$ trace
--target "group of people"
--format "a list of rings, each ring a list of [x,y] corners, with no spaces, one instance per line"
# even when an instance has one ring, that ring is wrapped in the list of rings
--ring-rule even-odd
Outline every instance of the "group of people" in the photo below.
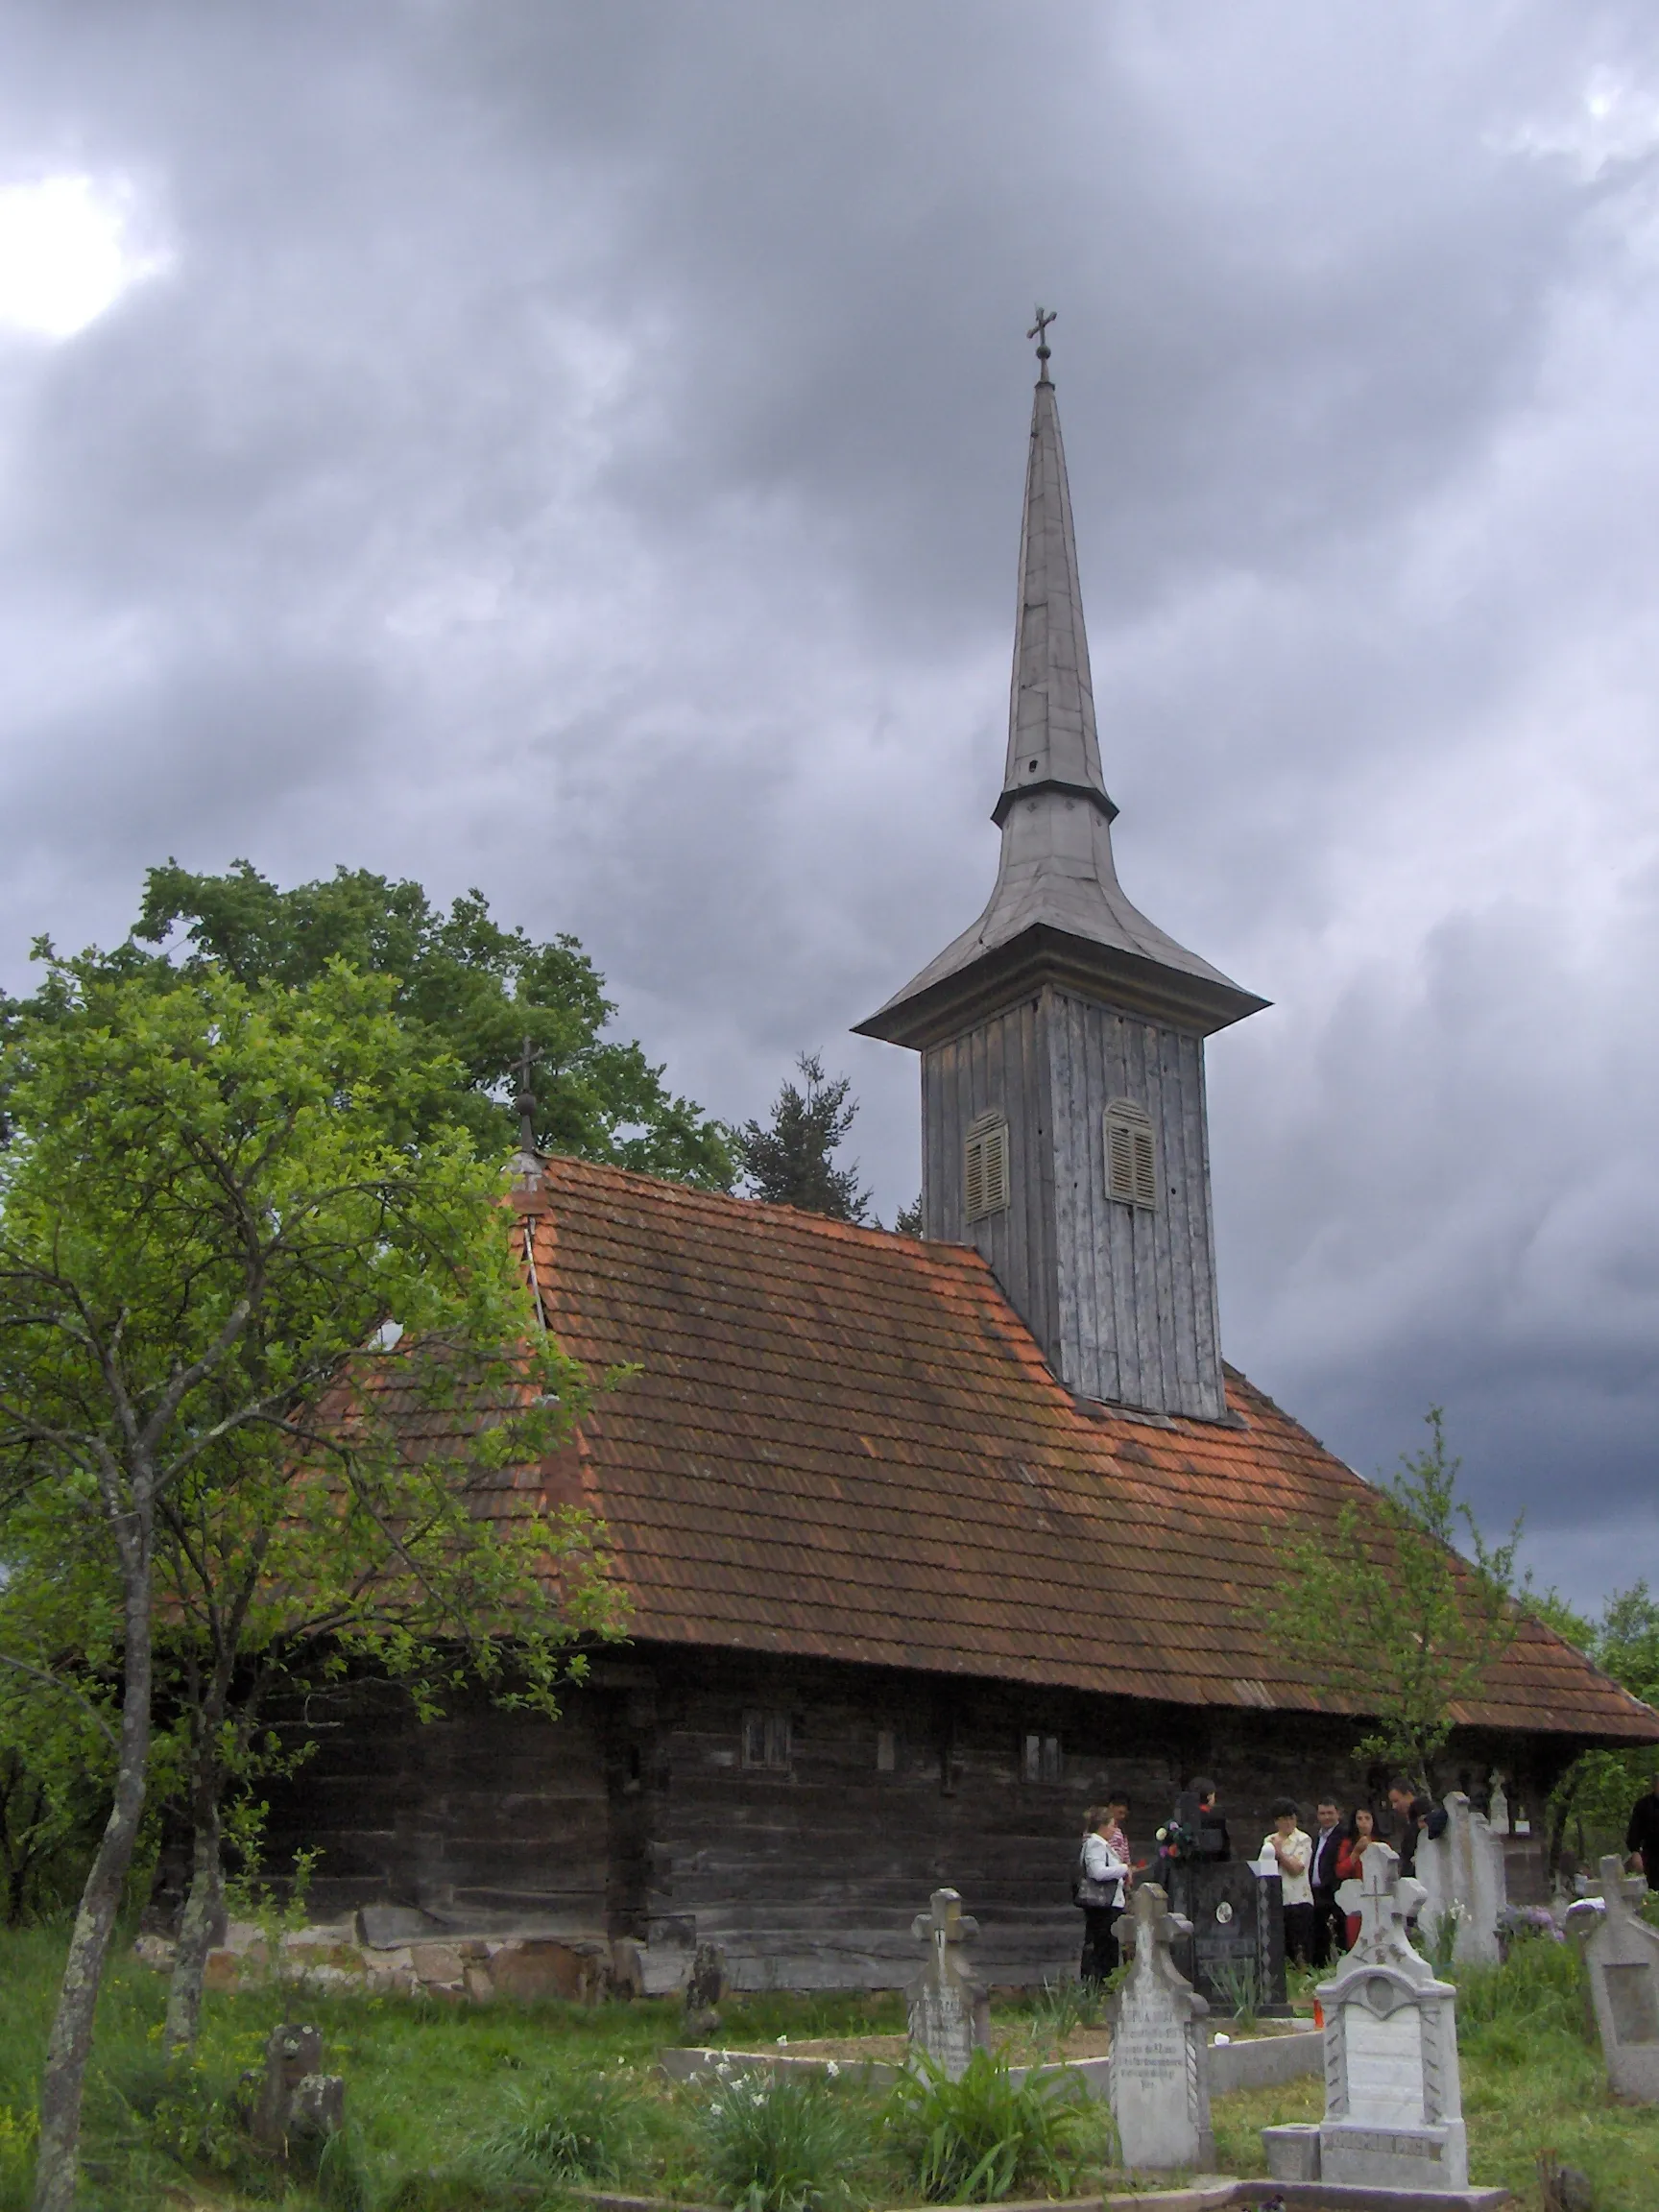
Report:
[[[1357,1941],[1360,1917],[1344,1912],[1336,1894],[1343,1882],[1362,1876],[1362,1852],[1371,1841],[1389,1840],[1398,1853],[1402,1874],[1410,1874],[1421,1837],[1443,1833],[1448,1815],[1401,1778],[1389,1786],[1390,1834],[1384,1839],[1370,1806],[1357,1806],[1347,1817],[1334,1796],[1318,1801],[1313,1832],[1302,1829],[1297,1803],[1286,1797],[1271,1805],[1272,1826],[1254,1863],[1281,1876],[1286,1958],[1301,1966],[1323,1966]],[[1132,1861],[1126,1831],[1130,1798],[1119,1792],[1089,1810],[1073,1894],[1086,1918],[1081,1971],[1084,1982],[1102,1982],[1120,1962],[1116,1925],[1135,1879],[1150,1863]],[[1214,1781],[1200,1776],[1181,1794],[1172,1815],[1157,1835],[1159,1869],[1184,1862],[1222,1863],[1232,1859],[1230,1836]]]

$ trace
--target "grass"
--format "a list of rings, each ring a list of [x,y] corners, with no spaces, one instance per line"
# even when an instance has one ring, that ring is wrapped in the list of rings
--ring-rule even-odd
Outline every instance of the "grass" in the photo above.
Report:
[[[1089,2189],[1106,2152],[1100,2107],[1031,2121],[995,2082],[910,2103],[883,2127],[880,2104],[844,2082],[807,2096],[798,2081],[740,2129],[710,2122],[711,2084],[670,2088],[655,2063],[661,2047],[685,2040],[678,2003],[471,2008],[397,1999],[287,1998],[274,1990],[210,1995],[201,2052],[189,2067],[168,2067],[158,2048],[165,1982],[121,1956],[106,1988],[87,2099],[85,2212],[158,2212],[162,2205],[234,2212],[281,2200],[285,2212],[522,2212],[559,2205],[580,2179],[693,2202],[746,2202],[754,2212],[833,2212],[845,2206],[915,2203],[922,2192]],[[1475,2178],[1510,2186],[1523,2212],[1540,2212],[1535,2159],[1547,2148],[1592,2176],[1598,2212],[1650,2212],[1659,2198],[1659,2109],[1615,2105],[1588,2023],[1575,1955],[1539,1937],[1518,1942],[1503,1968],[1457,1968],[1461,2072]],[[269,2030],[281,2018],[306,2017],[324,2032],[325,2065],[347,2076],[348,2129],[303,2171],[285,2174],[253,2149],[234,2119],[242,2074],[258,2065]],[[60,1931],[0,1936],[0,2212],[24,2212],[33,2175],[35,2086],[63,1950]],[[904,2015],[896,1995],[735,1998],[723,2007],[722,2039],[735,2047],[897,2031]],[[1264,2173],[1259,2129],[1271,2122],[1318,2118],[1321,2091],[1315,2080],[1214,2101],[1219,2164],[1239,2176]],[[1046,2037],[1071,2013],[1059,1995],[998,2009],[998,2024],[1036,2015]]]

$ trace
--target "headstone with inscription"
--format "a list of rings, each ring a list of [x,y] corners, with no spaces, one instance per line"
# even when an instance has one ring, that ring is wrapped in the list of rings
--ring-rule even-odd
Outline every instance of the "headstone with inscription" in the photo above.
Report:
[[[1647,1886],[1641,1876],[1626,1877],[1621,1860],[1610,1855],[1600,1861],[1599,1894],[1573,1904],[1566,1916],[1566,1928],[1581,1944],[1610,2085],[1616,2094],[1646,2103],[1659,2103],[1659,1933],[1639,1916]]]
[[[1208,2005],[1176,1967],[1170,1948],[1191,1933],[1186,1919],[1168,1911],[1166,1892],[1154,1883],[1137,1886],[1130,1908],[1116,1924],[1118,1939],[1130,1956],[1130,1973],[1112,2000],[1110,2098],[1123,2166],[1137,2172],[1203,2168],[1214,2163],[1209,2090]]]
[[[1179,1862],[1167,1868],[1167,1893],[1171,1911],[1190,1924],[1191,1933],[1175,1945],[1174,1962],[1216,2012],[1234,2013],[1244,1982],[1253,1984],[1256,2010],[1267,2017],[1288,2016],[1281,1880],[1276,1868],[1265,1878],[1245,1862]]]
[[[968,1970],[962,1947],[978,1935],[977,1921],[962,1912],[960,1894],[950,1887],[933,1891],[928,1911],[914,1918],[912,1936],[927,1945],[927,1959],[908,1996],[908,2019],[910,2045],[954,2080],[963,2077],[974,2049],[990,2047],[989,1995]]]
[[[1361,1916],[1360,1936],[1334,1977],[1322,1984],[1326,2110],[1320,2126],[1263,2129],[1270,2171],[1278,2178],[1431,2192],[1461,2191],[1468,2187],[1467,2144],[1461,2111],[1453,1985],[1440,1982],[1410,1943],[1407,1923],[1423,1905],[1423,1885],[1398,1876],[1398,1855],[1386,1844],[1373,1843],[1363,1852],[1363,1880],[1344,1883],[1336,1893],[1341,1907]]]
[[[1453,1958],[1458,1962],[1497,1963],[1501,1956],[1499,1923],[1508,1901],[1503,1842],[1488,1816],[1474,1811],[1465,1792],[1453,1791],[1444,1800],[1448,1825],[1438,1838],[1420,1838],[1415,1857],[1415,1875],[1426,1892],[1418,1922],[1422,1933],[1431,1940],[1447,1912],[1455,1916],[1456,1932]]]

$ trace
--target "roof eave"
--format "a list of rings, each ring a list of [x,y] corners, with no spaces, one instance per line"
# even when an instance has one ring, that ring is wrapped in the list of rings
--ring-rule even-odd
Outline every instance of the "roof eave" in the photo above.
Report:
[[[1204,1037],[1264,1008],[1271,1002],[1226,980],[1189,974],[1143,955],[1038,924],[922,989],[907,988],[854,1028],[854,1032],[919,1050],[949,1041],[1046,983]]]

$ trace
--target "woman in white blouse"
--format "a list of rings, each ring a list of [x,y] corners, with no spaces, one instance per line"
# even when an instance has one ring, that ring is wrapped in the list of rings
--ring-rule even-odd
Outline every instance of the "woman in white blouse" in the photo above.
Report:
[[[1085,1935],[1080,1970],[1083,1983],[1098,1984],[1118,1966],[1119,1954],[1114,1926],[1123,1906],[1125,1882],[1132,1875],[1117,1816],[1117,1808],[1110,1804],[1092,1807],[1086,1815],[1087,1826],[1080,1852],[1075,1897],[1085,1913]]]

